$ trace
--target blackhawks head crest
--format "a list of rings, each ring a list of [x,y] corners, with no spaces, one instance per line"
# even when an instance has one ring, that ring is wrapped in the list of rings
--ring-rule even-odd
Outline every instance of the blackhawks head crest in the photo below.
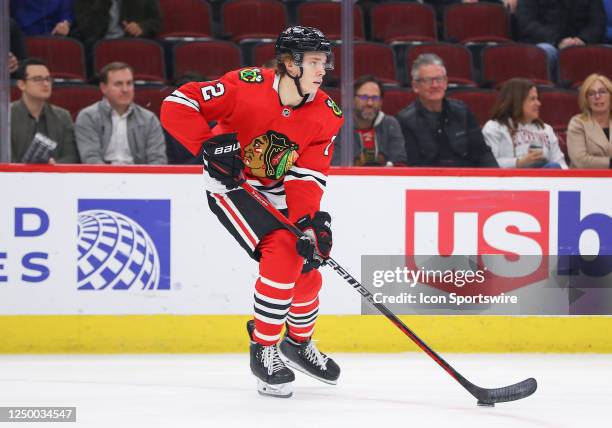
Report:
[[[264,79],[259,68],[246,68],[239,71],[239,79],[245,82],[250,83],[262,83]]]
[[[288,137],[275,131],[269,130],[264,134],[253,139],[251,143],[245,147],[244,158],[245,165],[250,168],[252,175],[259,177],[264,177],[277,180],[283,177],[292,166],[299,156],[297,152],[298,148],[297,144],[290,141]]]
[[[325,102],[327,106],[331,109],[334,114],[339,117],[342,117],[342,111],[338,105],[330,98],[328,98]]]

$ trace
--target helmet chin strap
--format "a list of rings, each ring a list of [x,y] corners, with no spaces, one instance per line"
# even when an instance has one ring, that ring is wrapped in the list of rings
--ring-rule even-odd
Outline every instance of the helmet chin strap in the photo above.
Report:
[[[301,97],[304,97],[305,95],[303,93],[299,79],[302,77],[303,73],[303,67],[301,66],[299,67],[300,71],[299,75],[296,77],[291,76],[288,72],[287,74],[294,82],[296,86],[298,93]]]

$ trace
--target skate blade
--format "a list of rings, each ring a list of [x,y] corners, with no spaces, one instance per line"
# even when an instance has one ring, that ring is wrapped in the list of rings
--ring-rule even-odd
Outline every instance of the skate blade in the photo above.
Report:
[[[290,398],[292,395],[292,383],[274,384],[269,384],[257,378],[257,387],[259,395],[281,398]]]
[[[327,384],[333,385],[337,385],[337,380],[329,380],[315,375],[309,372],[302,367],[294,363],[290,360],[281,352],[279,347],[279,354],[281,357],[281,359],[286,366],[292,369],[296,370],[313,378]]]

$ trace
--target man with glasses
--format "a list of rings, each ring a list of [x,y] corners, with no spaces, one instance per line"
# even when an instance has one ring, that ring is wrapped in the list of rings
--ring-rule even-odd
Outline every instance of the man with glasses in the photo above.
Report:
[[[22,93],[21,99],[11,104],[11,158],[13,162],[33,162],[32,157],[25,155],[32,152],[30,146],[42,139],[34,136],[43,136],[42,140],[56,142],[56,147],[48,152],[44,159],[38,158],[37,162],[44,161],[50,163],[78,163],[79,159],[75,141],[73,123],[69,112],[62,108],[49,104],[48,101],[52,93],[52,77],[47,66],[43,61],[36,59],[27,59],[21,63],[16,73],[17,77],[17,85]]]
[[[421,54],[413,63],[411,71],[413,89],[418,96],[417,100],[402,110],[398,116],[406,144],[406,152],[409,165],[416,166],[441,167],[498,167],[496,160],[485,142],[478,123],[473,113],[460,101],[446,98],[447,81],[446,70],[441,58],[433,54]]]
[[[384,92],[383,86],[379,79],[371,75],[366,75],[361,77],[354,82],[354,122],[355,130],[354,134],[353,157],[355,166],[392,166],[396,164],[402,164],[406,163],[405,144],[399,123],[393,116],[387,115],[381,111],[382,107]],[[342,139],[340,135],[335,142],[336,147],[332,164],[340,165],[340,158]]]

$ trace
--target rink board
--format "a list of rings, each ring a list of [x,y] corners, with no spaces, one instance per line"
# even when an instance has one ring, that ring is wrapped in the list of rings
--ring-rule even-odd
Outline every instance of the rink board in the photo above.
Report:
[[[237,352],[245,349],[244,323],[252,309],[252,285],[257,277],[257,267],[219,225],[207,208],[198,167],[94,167],[0,166],[0,187],[3,197],[0,218],[0,352]],[[323,208],[333,213],[334,258],[359,279],[362,255],[405,254],[407,247],[406,199],[409,191],[454,192],[507,192],[512,196],[534,191],[549,209],[536,220],[546,241],[541,247],[544,254],[556,254],[560,231],[558,223],[561,198],[569,196],[579,201],[581,215],[612,218],[612,174],[608,171],[545,171],[535,176],[530,171],[399,169],[337,169],[330,175]],[[429,344],[446,352],[612,352],[612,318],[606,315],[571,317],[499,316],[460,315],[456,316],[419,315],[403,317]],[[322,269],[325,284],[321,297],[321,316],[316,335],[333,351],[384,352],[416,349],[384,317],[361,316],[360,296],[329,269]],[[88,235],[92,217],[108,214],[123,230],[142,238],[130,255],[140,286],[129,286],[130,276],[112,275],[121,258],[112,258],[103,245],[92,247]],[[587,232],[581,236],[579,244],[583,255],[609,246],[608,237]],[[85,260],[90,251],[98,253],[103,268]],[[119,242],[112,230],[96,231]]]
[[[93,315],[67,315],[63,316],[0,316],[0,353],[223,353],[246,352],[248,347],[245,325],[250,316],[240,315],[131,315],[127,316]],[[421,315],[399,317],[434,349],[441,352],[474,353],[544,352],[549,353],[612,353],[612,318],[603,316],[556,317],[476,316],[432,316]],[[410,340],[383,316],[339,315],[321,315],[318,321],[315,337],[325,352],[393,352],[420,351]]]

